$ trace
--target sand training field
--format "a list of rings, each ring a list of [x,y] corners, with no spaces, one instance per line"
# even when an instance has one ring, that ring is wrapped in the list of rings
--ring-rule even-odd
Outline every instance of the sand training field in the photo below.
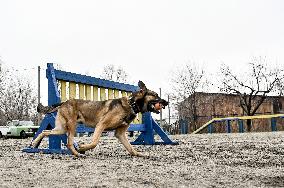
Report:
[[[131,157],[125,150],[121,144],[113,137],[102,137],[100,142],[96,149],[86,153],[86,158],[82,158],[78,159],[68,155],[28,154],[20,151],[30,143],[31,139],[0,139],[0,187],[96,187],[129,187],[133,188],[146,187],[244,187],[284,187],[284,132],[277,132],[273,133],[254,133],[232,134],[214,134],[182,135],[170,136],[181,144],[175,146],[136,146],[134,147],[148,156],[145,158]],[[87,142],[92,138],[86,137],[82,137],[75,140]]]

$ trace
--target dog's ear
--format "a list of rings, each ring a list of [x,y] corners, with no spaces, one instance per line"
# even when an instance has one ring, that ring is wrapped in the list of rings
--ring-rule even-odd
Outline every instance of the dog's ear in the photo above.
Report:
[[[140,89],[140,90],[145,91],[147,91],[147,89],[145,85],[141,80],[140,82],[139,80],[138,85]]]

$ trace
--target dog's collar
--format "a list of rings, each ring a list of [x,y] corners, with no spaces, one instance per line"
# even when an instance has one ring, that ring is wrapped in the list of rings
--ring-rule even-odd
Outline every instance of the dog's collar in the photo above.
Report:
[[[132,103],[130,103],[130,105],[132,108],[135,114],[139,113],[140,111],[140,110],[136,102]]]
[[[128,99],[128,102],[132,109],[135,114],[139,113],[140,111],[140,109],[138,105],[134,99],[133,97],[132,97]]]

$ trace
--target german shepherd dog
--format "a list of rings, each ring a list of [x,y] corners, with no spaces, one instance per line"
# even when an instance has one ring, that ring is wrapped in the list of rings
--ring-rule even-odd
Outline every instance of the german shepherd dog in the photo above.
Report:
[[[150,112],[159,113],[160,109],[168,105],[167,101],[159,97],[157,93],[146,88],[145,84],[141,80],[138,83],[140,90],[132,93],[129,97],[124,97],[117,99],[111,99],[104,101],[95,101],[76,99],[71,99],[56,105],[43,107],[45,106],[39,104],[37,109],[39,113],[49,113],[57,111],[57,115],[55,121],[55,128],[51,130],[44,130],[31,144],[32,147],[37,147],[42,139],[46,136],[53,135],[67,134],[68,139],[67,146],[76,157],[80,156],[88,150],[95,148],[99,141],[101,135],[104,130],[115,130],[115,136],[124,146],[129,153],[134,156],[144,156],[135,150],[129,142],[127,138],[126,133],[130,123],[135,119],[137,113],[142,112],[140,113]],[[95,128],[91,144],[80,144],[75,150],[74,143],[74,136],[76,131],[77,123],[82,123],[89,127]]]

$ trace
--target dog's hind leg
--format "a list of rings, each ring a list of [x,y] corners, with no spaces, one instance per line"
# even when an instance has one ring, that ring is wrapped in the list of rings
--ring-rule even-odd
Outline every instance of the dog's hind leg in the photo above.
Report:
[[[120,127],[116,129],[115,133],[115,137],[118,138],[118,139],[123,145],[130,154],[134,156],[144,156],[141,153],[137,152],[129,142],[126,136],[126,132],[128,128],[128,125],[127,125]]]
[[[76,150],[74,146],[74,137],[76,130],[76,119],[72,120],[69,120],[66,125],[67,127],[68,138],[67,145],[68,149],[71,150],[72,154],[78,157],[82,154],[77,153],[79,152],[77,151]]]

